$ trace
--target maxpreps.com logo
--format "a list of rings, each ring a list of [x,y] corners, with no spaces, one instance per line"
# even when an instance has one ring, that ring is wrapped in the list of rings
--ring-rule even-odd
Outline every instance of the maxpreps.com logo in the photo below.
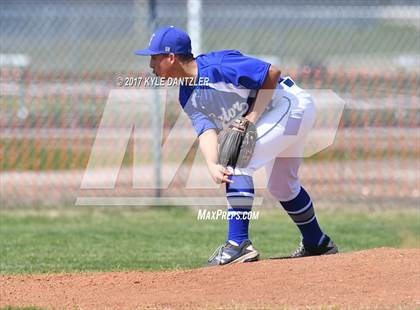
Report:
[[[164,190],[173,188],[179,170],[191,155],[191,149],[196,145],[197,139],[192,123],[186,113],[179,113],[171,129],[165,138],[161,133],[164,126],[165,110],[157,107],[165,106],[169,101],[174,104],[178,97],[178,90],[174,88],[162,89],[155,88],[133,89],[112,89],[103,112],[83,178],[76,204],[81,205],[164,205],[171,204],[194,205],[225,205],[226,197],[196,197],[156,197],[150,194],[150,190],[160,189]],[[308,157],[321,151],[333,143],[344,107],[344,101],[331,90],[307,90],[313,98],[317,111],[317,115],[314,126],[307,139],[303,156]],[[214,183],[198,151],[188,172],[181,185],[183,190],[196,190],[219,189],[220,185]],[[239,111],[245,110],[248,104],[243,102],[244,98],[236,95],[229,98],[235,100],[231,110],[216,108],[211,112],[220,120],[230,120]],[[139,190],[151,197],[141,197],[118,195],[117,179],[131,184],[131,190]],[[260,178],[256,177],[254,181],[255,188],[267,188],[268,177]],[[128,146],[132,147],[134,161],[128,165],[123,163]],[[290,139],[299,139],[298,134],[289,135]],[[286,153],[287,157],[292,157],[297,155]]]
[[[229,220],[233,219],[240,220],[259,220],[259,211],[252,211],[254,210],[246,211],[227,211],[222,209],[212,210],[203,209],[199,209],[197,213],[197,220],[201,221],[218,220]]]

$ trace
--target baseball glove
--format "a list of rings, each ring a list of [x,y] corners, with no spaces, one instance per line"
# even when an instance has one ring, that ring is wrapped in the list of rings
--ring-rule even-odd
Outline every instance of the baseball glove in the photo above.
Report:
[[[257,133],[255,125],[243,117],[241,117],[236,119],[226,128],[221,131],[218,136],[219,156],[219,164],[225,167],[230,166],[233,168],[244,168],[249,164],[255,147],[257,137]]]

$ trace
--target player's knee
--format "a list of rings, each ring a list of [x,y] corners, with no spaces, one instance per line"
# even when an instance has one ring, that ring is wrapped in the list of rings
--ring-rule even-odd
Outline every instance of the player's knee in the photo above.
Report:
[[[269,181],[268,188],[269,192],[279,201],[287,201],[291,200],[296,197],[299,193],[301,186],[299,181],[298,180],[290,181],[284,180],[282,181],[273,183]]]

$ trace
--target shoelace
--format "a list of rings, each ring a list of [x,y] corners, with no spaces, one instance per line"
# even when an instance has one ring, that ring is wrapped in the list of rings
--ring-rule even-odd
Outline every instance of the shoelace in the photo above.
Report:
[[[303,244],[304,243],[300,243],[299,247],[293,252],[291,256],[293,257],[305,252],[305,248]]]
[[[223,252],[224,248],[231,246],[230,244],[224,244],[220,246],[219,246],[210,257],[208,260],[208,261],[212,261],[214,258],[218,256],[221,257]]]
[[[220,256],[222,255],[223,249],[225,245],[222,245],[218,247],[210,257],[208,260],[208,261],[212,261],[215,257]]]

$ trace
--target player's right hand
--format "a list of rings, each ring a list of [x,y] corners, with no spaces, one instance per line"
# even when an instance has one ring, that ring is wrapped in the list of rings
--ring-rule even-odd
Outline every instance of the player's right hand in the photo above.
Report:
[[[233,173],[226,168],[219,164],[211,164],[209,167],[210,172],[213,179],[217,184],[226,183],[233,183],[233,181],[229,179],[229,176]]]

